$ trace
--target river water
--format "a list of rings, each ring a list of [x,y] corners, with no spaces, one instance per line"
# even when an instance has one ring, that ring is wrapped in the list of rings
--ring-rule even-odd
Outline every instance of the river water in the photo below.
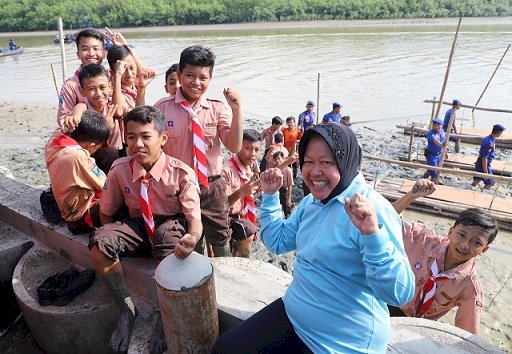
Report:
[[[329,112],[332,101],[340,101],[344,106],[341,113],[351,115],[353,121],[382,120],[368,125],[376,129],[392,128],[396,124],[429,119],[432,107],[422,100],[439,97],[457,22],[456,18],[438,21],[399,22],[395,21],[365,22],[316,22],[284,25],[210,26],[177,30],[171,27],[147,31],[127,31],[126,36],[146,65],[155,69],[159,74],[148,89],[146,101],[150,104],[165,95],[163,74],[170,64],[178,61],[181,50],[190,45],[199,44],[211,47],[217,55],[217,61],[209,91],[209,97],[222,99],[222,88],[230,86],[239,90],[243,98],[246,118],[268,123],[273,115],[297,115],[303,110],[306,100],[317,98],[317,77],[320,73],[320,115]],[[463,19],[444,99],[458,98],[468,104],[475,104],[508,44],[512,42],[512,18],[493,19]],[[57,104],[57,97],[49,64],[56,64],[59,84],[62,80],[59,46],[52,43],[53,33],[43,35],[24,35],[16,37],[17,44],[25,47],[25,54],[0,59],[0,100],[6,102],[30,102],[49,106]],[[510,93],[512,89],[512,50],[505,59],[480,103],[481,107],[510,109]],[[510,114],[477,112],[473,116],[470,109],[462,109],[459,114],[464,124],[487,129],[497,122],[510,126]],[[79,63],[76,57],[74,43],[66,46],[67,74],[71,75]],[[0,45],[7,45],[7,34],[0,34]],[[448,108],[443,106],[441,114]]]

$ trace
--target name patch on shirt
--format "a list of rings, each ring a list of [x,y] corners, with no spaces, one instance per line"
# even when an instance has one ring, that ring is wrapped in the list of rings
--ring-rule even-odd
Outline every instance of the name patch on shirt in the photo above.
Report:
[[[441,293],[441,295],[447,299],[447,300],[451,301],[452,299],[451,297],[447,295],[443,290]]]
[[[430,308],[427,312],[427,314],[432,314],[436,312],[437,311],[436,308]]]
[[[204,124],[206,128],[207,127],[215,127],[219,124],[215,122],[212,123],[206,123]]]
[[[169,127],[173,127],[174,126],[174,122],[171,120],[170,119],[167,123],[168,128]]]

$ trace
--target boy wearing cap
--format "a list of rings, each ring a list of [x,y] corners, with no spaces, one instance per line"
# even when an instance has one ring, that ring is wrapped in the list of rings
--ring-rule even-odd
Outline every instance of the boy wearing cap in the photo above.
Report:
[[[492,162],[495,157],[495,139],[500,137],[505,129],[503,125],[499,124],[494,124],[491,134],[482,140],[481,147],[479,152],[479,156],[475,164],[475,171],[485,173],[492,174],[491,165]],[[489,190],[494,183],[494,179],[484,179],[477,177],[473,177],[473,181],[472,186],[475,187],[483,180],[484,182],[484,189]]]
[[[433,128],[428,132],[426,136],[428,144],[424,152],[426,159],[428,165],[433,166],[438,166],[441,156],[442,150],[445,145],[445,136],[444,132],[442,128],[443,121],[437,118],[433,120]],[[428,170],[428,175],[430,175],[431,179],[434,180],[438,171]]]
[[[337,102],[333,102],[332,107],[333,107],[331,112],[327,113],[323,116],[323,123],[332,122],[341,122],[342,117],[340,113],[341,108],[342,106],[341,104]]]
[[[306,110],[299,115],[297,127],[303,132],[315,124],[316,120],[316,115],[314,111],[315,104],[313,100],[308,100],[306,106]]]

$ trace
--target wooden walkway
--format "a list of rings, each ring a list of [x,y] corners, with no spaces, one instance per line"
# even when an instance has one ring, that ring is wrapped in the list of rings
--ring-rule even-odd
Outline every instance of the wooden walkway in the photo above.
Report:
[[[488,210],[497,220],[501,229],[512,231],[512,198],[508,197],[493,196],[492,194],[446,186],[437,185],[436,190],[433,194],[427,197],[420,198],[410,205],[408,208],[432,214],[455,218],[465,209],[473,207],[477,207]],[[375,188],[379,193],[392,202],[398,199],[411,189],[415,182],[403,179],[387,177],[378,183]]]

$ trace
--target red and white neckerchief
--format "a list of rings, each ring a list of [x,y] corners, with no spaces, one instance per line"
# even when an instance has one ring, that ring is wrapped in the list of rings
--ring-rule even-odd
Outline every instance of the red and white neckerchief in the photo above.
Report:
[[[256,225],[256,210],[254,198],[252,194],[250,195],[244,196],[242,203],[242,208],[244,217],[251,222]],[[242,183],[247,183],[250,179],[245,172],[241,169],[234,156],[232,156],[230,160],[233,165],[237,171],[240,179]]]
[[[141,179],[141,186],[139,198],[139,205],[144,221],[145,227],[151,244],[153,247],[154,242],[153,242],[156,231],[156,229],[151,206],[148,194],[149,188],[149,182],[153,179],[150,173],[146,173]],[[133,175],[133,166],[135,161],[133,158],[130,162],[132,175]]]
[[[123,94],[126,94],[130,96],[135,100],[137,99],[137,91],[136,87],[133,89],[127,86],[123,87],[122,86],[121,90]]]
[[[203,107],[199,107],[197,110],[193,110],[189,103],[185,100],[180,102],[181,107],[188,112],[191,122],[193,137],[194,165],[194,169],[196,173],[199,184],[207,188],[208,188],[208,179],[206,150],[206,146],[203,129],[199,121],[197,114],[201,109]]]
[[[66,134],[62,134],[53,139],[50,145],[53,147],[57,147],[76,148],[81,148],[81,146],[73,139],[67,135]]]
[[[427,312],[431,306],[434,299],[434,295],[436,290],[438,280],[439,281],[455,278],[451,275],[444,274],[439,272],[439,270],[436,259],[433,260],[430,271],[430,277],[426,281],[418,295],[419,295],[420,304],[418,306],[419,310],[416,317],[423,317]]]

